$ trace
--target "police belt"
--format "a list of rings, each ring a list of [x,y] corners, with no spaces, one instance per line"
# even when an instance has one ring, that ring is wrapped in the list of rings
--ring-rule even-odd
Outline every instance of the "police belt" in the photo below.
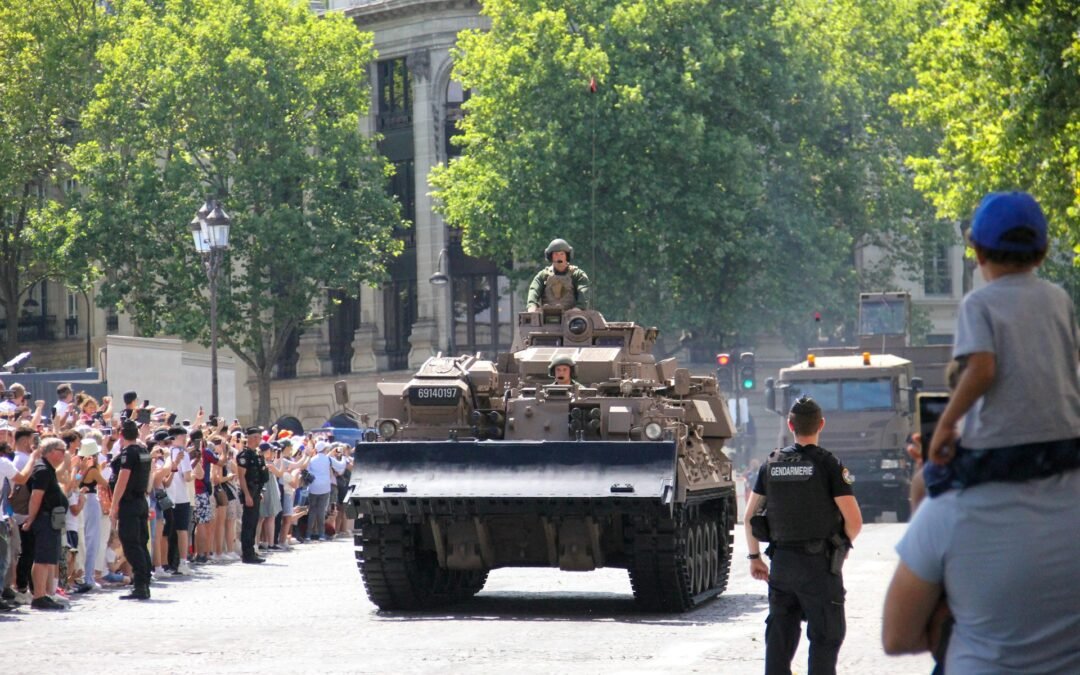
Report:
[[[828,540],[822,539],[792,542],[772,542],[768,548],[780,550],[790,550],[814,555],[828,553],[830,545]]]

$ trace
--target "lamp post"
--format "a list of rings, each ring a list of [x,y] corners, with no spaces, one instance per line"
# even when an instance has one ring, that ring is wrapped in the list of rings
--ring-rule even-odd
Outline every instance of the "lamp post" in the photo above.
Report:
[[[217,417],[219,410],[217,359],[217,287],[218,277],[225,250],[228,248],[231,219],[216,200],[209,198],[198,211],[189,225],[194,241],[196,250],[201,256],[208,279],[210,292],[211,371],[211,414]]]
[[[453,358],[455,349],[454,336],[454,321],[453,294],[450,273],[450,259],[448,249],[442,248],[437,261],[435,273],[429,277],[429,283],[437,288],[446,287],[448,298],[446,306],[447,318],[447,348],[449,355]],[[442,271],[444,258],[446,262],[446,272]]]

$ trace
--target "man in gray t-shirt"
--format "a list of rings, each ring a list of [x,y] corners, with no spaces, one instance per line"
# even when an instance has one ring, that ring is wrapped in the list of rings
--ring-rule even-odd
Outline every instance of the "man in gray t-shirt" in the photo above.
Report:
[[[1080,551],[1080,538],[1069,528],[1080,521],[1080,470],[1022,483],[990,483],[923,501],[897,547],[901,561],[886,601],[886,648],[890,651],[910,651],[889,646],[889,634],[926,624],[927,616],[898,615],[902,607],[933,607],[914,599],[917,593],[935,599],[944,587],[955,623],[948,645],[945,667],[946,673],[1080,673],[1080,585],[1076,581]],[[908,628],[897,626],[900,616]]]

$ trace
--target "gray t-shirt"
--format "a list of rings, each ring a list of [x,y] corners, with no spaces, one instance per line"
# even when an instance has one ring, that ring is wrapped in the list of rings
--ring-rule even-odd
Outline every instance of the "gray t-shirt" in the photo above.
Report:
[[[902,561],[918,577],[930,583],[943,584],[956,622],[948,648],[945,671],[951,673],[1080,674],[1080,561],[1080,539],[1075,532],[1075,524],[1080,522],[1080,469],[1044,479],[1020,483],[989,483],[923,500],[896,549]]]
[[[1029,273],[1006,275],[967,295],[960,304],[953,358],[980,352],[992,352],[996,357],[996,374],[992,386],[974,405],[963,419],[960,444],[973,449],[995,448],[1080,437],[1080,380],[1077,375],[1078,343],[1075,307],[1064,290]]]

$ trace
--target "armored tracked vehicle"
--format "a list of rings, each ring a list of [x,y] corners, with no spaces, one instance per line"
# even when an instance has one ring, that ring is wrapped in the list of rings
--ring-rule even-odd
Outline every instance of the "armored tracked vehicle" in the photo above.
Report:
[[[518,315],[518,332],[512,350],[490,361],[472,356],[432,356],[408,382],[379,384],[378,442],[358,445],[349,498],[357,509],[356,558],[370,598],[381,609],[418,609],[466,599],[481,590],[489,570],[500,567],[554,567],[571,572],[618,566],[628,570],[636,602],[647,611],[682,612],[725,591],[730,566],[736,505],[731,463],[721,449],[733,428],[713,377],[693,376],[672,359],[656,362],[651,353],[658,331],[628,322],[608,322],[596,311],[546,307]],[[572,385],[553,385],[548,364],[561,354],[573,357],[576,371]]]

